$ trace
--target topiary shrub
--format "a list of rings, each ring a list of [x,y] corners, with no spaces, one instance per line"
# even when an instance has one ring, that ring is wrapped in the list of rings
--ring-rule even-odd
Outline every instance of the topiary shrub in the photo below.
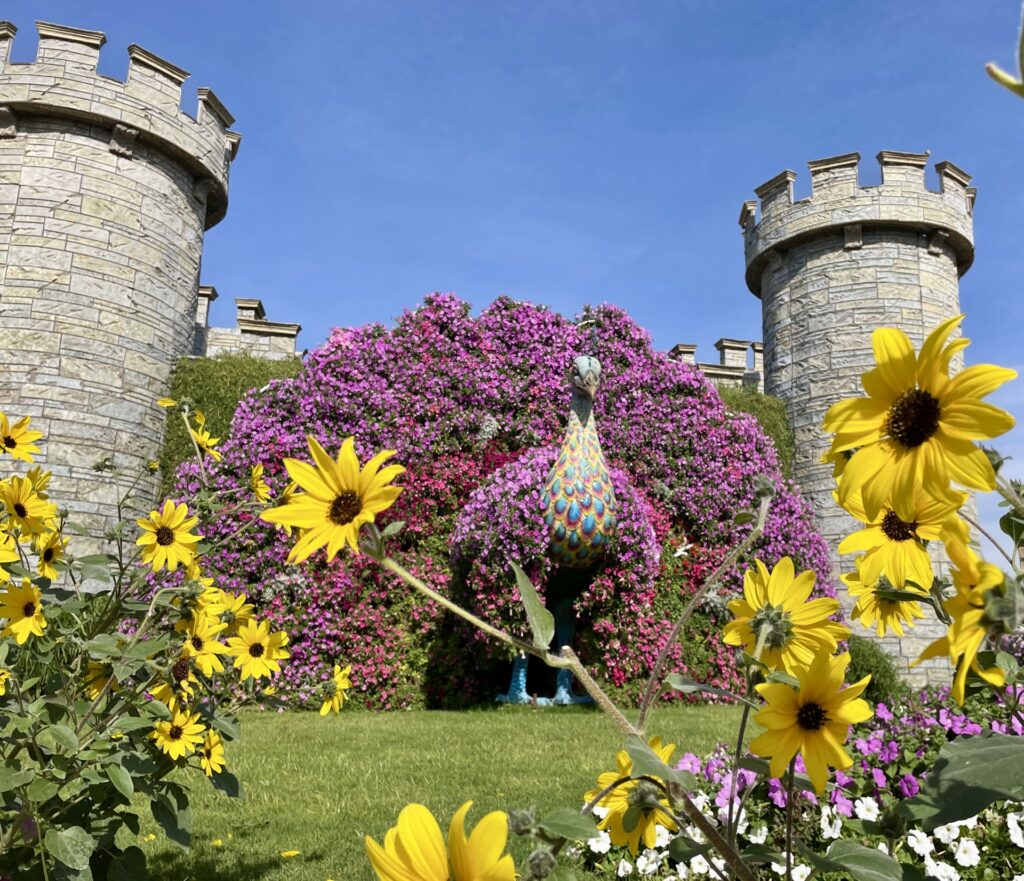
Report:
[[[761,393],[755,390],[742,387],[723,387],[718,390],[726,405],[730,410],[748,413],[754,416],[760,426],[774,443],[782,471],[785,476],[790,477],[795,450],[795,439],[787,416],[784,402],[778,398]]]
[[[604,368],[595,408],[602,444],[630,515],[576,608],[582,622],[578,649],[602,680],[628,699],[636,695],[683,599],[708,575],[726,548],[751,528],[734,522],[735,511],[753,507],[755,480],[766,474],[779,490],[757,554],[770,566],[785,554],[819,574],[819,591],[832,594],[826,545],[813,528],[810,508],[782,475],[774,446],[752,415],[730,415],[717,392],[696,367],[672,361],[652,348],[649,335],[621,310],[608,305],[587,311],[588,328],[541,307],[502,297],[474,318],[468,304],[450,295],[433,295],[390,328],[377,325],[335,330],[325,344],[309,355],[299,375],[244,397],[213,479],[224,490],[248,482],[251,467],[261,463],[273,492],[280,493],[287,483],[282,457],[306,458],[307,432],[335,451],[350,434],[363,461],[381,448],[392,448],[408,470],[400,479],[405,491],[380,521],[407,524],[391,545],[393,556],[440,591],[470,602],[477,612],[507,628],[526,632],[508,563],[514,559],[525,565],[542,593],[549,575],[541,517],[531,518],[554,449],[560,442],[569,409],[568,366],[578,352],[593,352]],[[229,537],[219,568],[223,584],[250,592],[292,637],[293,661],[285,673],[281,692],[301,704],[336,661],[352,662],[353,697],[372,707],[399,707],[422,701],[449,706],[494,697],[506,658],[488,644],[478,643],[430,606],[412,604],[405,589],[349,556],[326,565],[321,552],[297,569],[284,564],[292,540],[268,524],[225,516],[211,542]],[[675,654],[676,669],[708,671],[712,679],[728,685],[736,674],[719,634],[723,605],[709,602]],[[736,591],[741,583],[741,566],[729,574],[727,589]]]
[[[875,640],[854,635],[849,638],[848,645],[851,660],[847,675],[847,681],[855,682],[870,674],[872,678],[865,691],[865,698],[871,703],[884,703],[889,706],[906,697],[910,690],[902,680],[893,663],[892,659]]]
[[[172,376],[169,396],[176,399],[190,398],[205,415],[207,428],[214,437],[224,437],[229,434],[233,417],[239,402],[250,390],[262,388],[273,380],[294,377],[301,368],[301,360],[297,358],[278,360],[259,359],[247,354],[223,354],[210,358],[180,358]],[[194,456],[193,448],[178,411],[169,411],[164,444],[159,461],[164,479],[164,492],[172,485],[176,471],[181,463],[190,461]]]

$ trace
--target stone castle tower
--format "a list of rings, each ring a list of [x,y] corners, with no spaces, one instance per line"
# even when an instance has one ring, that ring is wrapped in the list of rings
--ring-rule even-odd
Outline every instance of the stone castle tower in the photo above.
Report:
[[[96,73],[104,34],[40,22],[36,61],[24,64],[9,61],[15,26],[0,21],[0,343],[6,354],[0,370],[0,407],[13,416],[28,415],[45,434],[44,462],[53,472],[52,496],[62,504],[73,501],[74,518],[96,531],[116,518],[116,497],[160,450],[166,416],[154,401],[166,393],[170,373],[178,358],[192,352],[204,232],[226,216],[229,168],[241,138],[230,130],[233,118],[210,89],[201,89],[195,117],[181,110],[181,88],[188,72],[136,45],[130,46],[127,79],[124,83]],[[111,455],[119,470],[119,477],[93,471],[94,462]],[[137,495],[147,502],[155,493],[155,482],[145,478]]]
[[[740,217],[745,243],[747,287],[761,299],[764,339],[765,392],[785,400],[796,443],[794,477],[815,509],[819,526],[831,546],[835,571],[851,571],[853,558],[836,559],[835,545],[857,525],[833,502],[831,467],[818,461],[828,445],[820,426],[827,408],[839,399],[861,394],[860,374],[874,365],[870,337],[875,327],[897,325],[906,331],[917,347],[935,324],[960,312],[958,280],[970,267],[974,256],[972,218],[975,193],[967,174],[948,161],[936,163],[941,189],[935,193],[924,186],[928,154],[883,151],[877,155],[883,174],[881,186],[858,186],[859,154],[853,153],[809,162],[812,193],[808,199],[793,202],[794,172],[786,170],[756,189],[760,202],[745,201]],[[887,637],[887,649],[908,664],[943,628],[921,625],[901,640]],[[940,659],[917,667],[910,678],[922,683],[934,669],[935,677],[948,681],[948,663]]]

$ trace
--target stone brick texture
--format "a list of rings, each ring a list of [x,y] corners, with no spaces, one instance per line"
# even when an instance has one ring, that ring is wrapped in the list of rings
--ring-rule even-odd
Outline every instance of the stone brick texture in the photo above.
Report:
[[[766,392],[784,399],[795,437],[794,478],[814,506],[819,526],[831,545],[836,572],[852,571],[852,555],[840,559],[834,549],[859,524],[834,503],[832,468],[818,461],[829,444],[820,424],[830,405],[843,398],[863,394],[859,375],[874,365],[870,334],[878,326],[900,326],[918,347],[935,324],[960,312],[958,281],[973,260],[972,213],[974,194],[966,174],[947,163],[939,163],[941,192],[927,191],[924,178],[925,154],[879,153],[884,183],[873,187],[857,186],[857,154],[812,162],[812,197],[792,202],[793,172],[786,172],[761,187],[760,223],[755,223],[752,203],[747,203],[741,218],[745,236],[748,287],[762,300]],[[930,661],[911,669],[910,663],[943,629],[931,614],[902,640],[888,635],[881,641],[911,683],[949,682],[949,663],[942,659]],[[941,572],[947,565],[937,549],[932,557]],[[848,611],[854,603],[844,596]]]
[[[14,122],[0,133],[0,343],[7,354],[0,369],[0,406],[12,416],[29,415],[45,436],[42,461],[54,474],[51,495],[97,536],[116,518],[116,500],[160,450],[166,414],[154,402],[166,393],[170,371],[179,358],[191,351],[204,232],[226,211],[228,166],[239,139],[227,129],[231,118],[210,92],[202,99],[196,119],[180,110],[181,80],[186,73],[134,46],[126,84],[95,73],[103,34],[42,24],[36,62],[18,65],[8,62],[13,27],[0,22],[0,119]],[[156,481],[146,475],[136,495],[147,505],[155,497]],[[119,470],[115,477],[93,471],[94,463],[109,455]]]

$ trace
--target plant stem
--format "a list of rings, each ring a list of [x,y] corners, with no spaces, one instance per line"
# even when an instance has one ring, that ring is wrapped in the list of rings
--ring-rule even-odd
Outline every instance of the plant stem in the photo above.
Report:
[[[787,781],[786,846],[786,881],[792,881],[792,851],[793,829],[794,797],[795,769],[796,754],[790,762]]]
[[[981,526],[981,524],[970,517],[965,515],[961,511],[960,515],[966,522],[985,537],[1007,561],[1012,568],[1017,572],[1017,568],[1012,558],[999,543],[995,540],[993,536]]]
[[[701,600],[708,594],[712,587],[717,586],[726,573],[737,561],[762,535],[771,501],[771,496],[761,498],[755,526],[744,540],[732,548],[719,565],[691,597],[662,648],[652,668],[639,709],[637,727],[642,733],[649,712],[662,686],[662,678],[670,650],[679,638],[687,622]]]

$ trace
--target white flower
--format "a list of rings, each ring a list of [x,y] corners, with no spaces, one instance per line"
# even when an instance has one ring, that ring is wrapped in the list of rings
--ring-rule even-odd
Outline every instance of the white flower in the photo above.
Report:
[[[1024,814],[1020,813],[1010,813],[1006,815],[1007,827],[1011,842],[1019,848],[1024,848],[1024,828],[1021,824],[1022,817],[1024,819]]]
[[[624,859],[621,859],[617,868],[617,877],[628,877],[633,871],[633,865]]]
[[[977,826],[978,822],[978,815],[958,822],[957,824],[960,828],[973,829]]]
[[[714,857],[711,859],[711,863],[715,868],[720,876],[725,876],[725,868],[726,864],[723,858]]]
[[[918,855],[922,857],[926,856],[934,851],[934,844],[930,836],[919,830],[912,830],[907,837],[907,842],[911,849]]]
[[[854,812],[858,819],[866,821],[873,821],[877,819],[880,813],[877,801],[873,798],[864,798],[857,799],[854,805]]]
[[[595,816],[600,819],[604,819],[607,815],[609,809],[604,806],[598,805],[593,808],[592,813]]]
[[[678,863],[675,869],[676,875],[680,881],[685,881],[689,876],[690,872],[685,863]],[[674,881],[674,876],[669,876],[665,881]]]
[[[1024,881],[1024,874],[1018,874],[1011,880],[1013,881]]]
[[[736,818],[736,828],[738,834],[744,834],[749,826],[749,821],[746,809],[741,807],[738,815]]]
[[[934,837],[943,843],[948,845],[958,838],[959,834],[959,826],[956,822],[938,827],[934,831]]]
[[[925,858],[925,869],[926,875],[934,878],[938,881],[960,881],[961,877],[958,871],[951,865],[947,863],[934,861],[930,856]]]
[[[710,801],[709,797],[704,793],[699,793],[691,798],[693,805],[700,811],[706,814]]]
[[[810,867],[802,865],[795,865],[792,869],[792,877],[793,881],[805,881],[810,875],[812,871]]]
[[[771,870],[775,873],[779,875],[786,875],[786,865],[783,863],[771,862]]]
[[[689,871],[695,875],[704,875],[710,873],[710,865],[703,855],[698,854],[691,859],[689,865]]]
[[[759,824],[751,829],[747,836],[748,840],[752,843],[757,844],[762,844],[766,841],[768,834],[768,827],[764,824]]]
[[[642,875],[651,875],[657,872],[661,862],[662,856],[658,851],[648,848],[636,858],[636,869]]]
[[[673,554],[677,558],[682,557],[688,555],[689,550],[692,546],[692,543],[684,540]]]
[[[954,857],[956,861],[960,866],[967,867],[977,866],[980,861],[980,855],[979,850],[975,842],[967,837],[960,840],[954,853]]]
[[[835,839],[840,837],[842,829],[842,819],[840,815],[834,813],[827,804],[822,811],[820,822],[821,832],[826,839]]]
[[[611,845],[610,834],[606,831],[600,831],[598,836],[588,840],[587,844],[590,850],[594,853],[604,854],[609,852]]]
[[[688,826],[685,830],[685,835],[697,843],[700,844],[705,842],[705,837],[703,832],[696,826]]]
[[[656,825],[656,836],[655,847],[663,849],[666,847],[671,839],[671,833],[667,828],[660,825]]]

